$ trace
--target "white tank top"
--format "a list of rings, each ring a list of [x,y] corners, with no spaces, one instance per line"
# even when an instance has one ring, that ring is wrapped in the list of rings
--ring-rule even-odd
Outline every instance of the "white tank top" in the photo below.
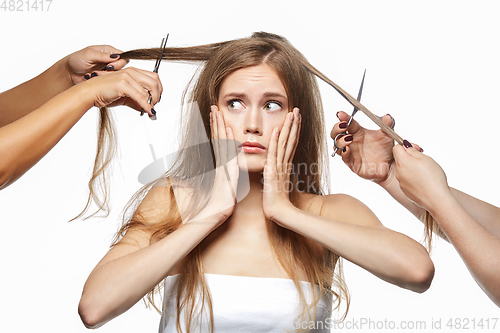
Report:
[[[300,328],[310,328],[310,333],[329,333],[333,325],[332,314],[332,294],[329,290],[322,297],[317,305],[316,318],[301,322],[296,319],[300,313],[299,308],[300,303],[298,291],[292,280],[283,278],[249,277],[212,274],[204,274],[212,297],[214,321],[214,333],[272,333],[293,332]],[[160,323],[159,333],[177,333],[176,326],[176,292],[175,283],[179,275],[169,276],[165,281],[164,296],[164,307]],[[194,332],[209,333],[209,316],[207,306],[205,304],[202,324],[196,327]],[[311,283],[300,281],[308,303],[312,301]],[[180,313],[182,332],[187,332],[184,323],[184,314]]]

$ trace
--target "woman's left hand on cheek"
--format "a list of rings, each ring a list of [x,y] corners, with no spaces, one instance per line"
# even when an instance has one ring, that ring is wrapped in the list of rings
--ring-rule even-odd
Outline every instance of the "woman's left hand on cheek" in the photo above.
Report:
[[[283,213],[283,209],[287,207],[291,207],[291,203],[289,199],[289,193],[292,189],[290,179],[290,175],[292,171],[292,163],[296,148],[298,144],[301,122],[301,116],[297,107],[286,116],[281,132],[278,128],[274,128],[269,144],[266,164],[264,168],[263,177],[264,184],[263,189],[263,210],[266,217],[276,222],[279,215]]]

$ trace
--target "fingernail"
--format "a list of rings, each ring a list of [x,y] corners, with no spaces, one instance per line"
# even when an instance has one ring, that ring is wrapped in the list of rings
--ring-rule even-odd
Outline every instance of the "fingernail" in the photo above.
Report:
[[[347,142],[349,142],[353,140],[353,136],[351,135],[347,136],[343,139]]]
[[[89,74],[85,74],[84,76],[85,80],[89,80],[90,79],[90,75]]]
[[[403,144],[406,148],[410,148],[413,147],[409,141],[405,140],[403,140]]]
[[[345,154],[346,151],[346,148],[345,146],[342,150]]]
[[[115,59],[119,57],[121,55],[119,54],[111,54],[110,57],[111,58]]]
[[[99,76],[98,75],[96,72],[92,72],[91,75],[92,78]]]
[[[421,148],[419,149],[422,154],[424,152],[423,148],[419,147]]]
[[[152,107],[151,112],[153,115],[156,115],[156,112]]]
[[[142,107],[141,111],[140,116],[143,116],[145,112],[145,111]]]
[[[339,126],[339,128],[343,129],[347,128],[347,123],[341,123]]]
[[[155,115],[153,116],[151,116],[150,119],[153,120],[157,120],[157,116]]]
[[[115,69],[113,65],[109,65],[107,66],[106,66],[105,70],[109,71],[113,71]]]
[[[160,94],[158,102],[162,101],[161,100],[161,96],[162,97]]]
[[[339,115],[340,111],[336,113],[337,119],[338,117],[338,113]]]

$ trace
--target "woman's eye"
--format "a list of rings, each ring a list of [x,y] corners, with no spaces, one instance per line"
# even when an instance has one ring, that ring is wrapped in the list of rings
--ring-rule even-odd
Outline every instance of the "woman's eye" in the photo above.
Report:
[[[282,108],[281,104],[278,102],[268,102],[265,106],[265,110],[268,111],[276,111]]]
[[[242,103],[240,101],[236,100],[232,100],[228,102],[228,108],[230,109],[234,109],[234,110],[238,109],[242,109],[243,107]]]

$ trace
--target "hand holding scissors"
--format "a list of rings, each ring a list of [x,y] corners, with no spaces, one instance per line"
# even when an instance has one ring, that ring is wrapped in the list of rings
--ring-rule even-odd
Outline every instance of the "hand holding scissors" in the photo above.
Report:
[[[168,33],[166,37],[162,39],[161,45],[160,47],[162,51],[159,57],[156,61],[155,66],[153,71],[154,73],[158,73],[159,67],[161,63],[165,49],[169,35]],[[151,93],[150,95],[149,93],[148,104],[151,104],[152,98]],[[151,117],[151,119],[156,120],[156,111],[153,117]],[[143,108],[140,115],[143,116],[145,112],[145,111]]]

